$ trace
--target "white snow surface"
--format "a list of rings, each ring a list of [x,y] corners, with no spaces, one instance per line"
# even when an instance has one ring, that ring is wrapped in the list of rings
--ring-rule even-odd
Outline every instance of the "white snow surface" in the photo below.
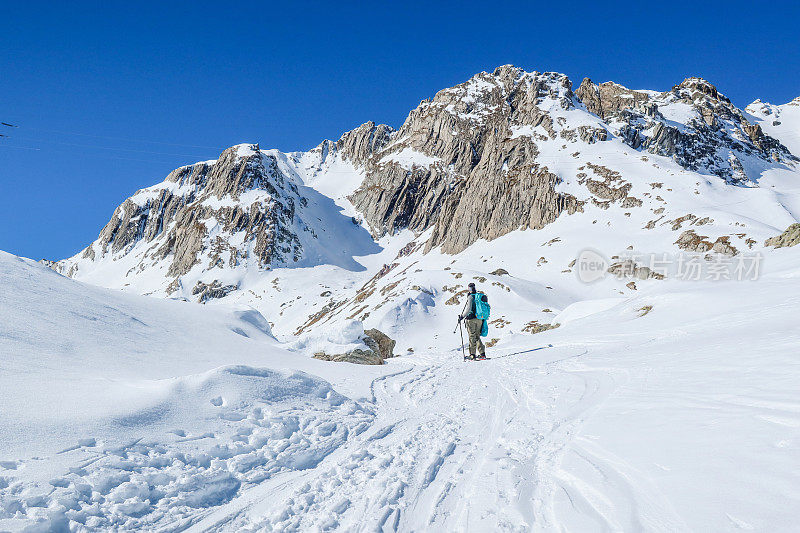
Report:
[[[0,529],[76,530],[303,531],[325,530],[472,531],[521,530],[792,531],[800,499],[800,406],[797,311],[800,307],[800,249],[777,252],[758,282],[654,282],[637,296],[584,301],[570,306],[542,286],[511,276],[495,276],[514,291],[505,298],[490,291],[498,315],[516,322],[546,303],[565,318],[563,327],[534,336],[511,331],[489,350],[489,361],[463,363],[458,334],[452,335],[453,313],[436,314],[437,300],[426,295],[406,301],[419,312],[402,315],[391,335],[416,349],[377,367],[320,362],[282,349],[256,311],[149,298],[85,285],[8,254],[0,254],[0,322],[2,434],[0,444]],[[361,327],[356,322],[331,336],[337,343],[356,340]]]
[[[439,158],[433,157],[413,149],[414,148],[406,147],[397,152],[393,152],[383,157],[379,163],[397,162],[403,168],[411,170],[414,166],[428,167],[442,161]]]
[[[0,353],[0,512],[0,531],[34,526],[46,530],[149,529],[156,528],[179,529],[278,474],[310,469],[350,439],[369,428],[374,418],[374,407],[363,399],[370,395],[370,378],[351,382],[347,369],[293,354],[279,347],[262,315],[250,308],[212,308],[190,303],[137,296],[86,285],[61,276],[33,262],[0,252]],[[338,392],[316,374],[339,375]],[[388,368],[365,368],[363,376],[386,375]]]

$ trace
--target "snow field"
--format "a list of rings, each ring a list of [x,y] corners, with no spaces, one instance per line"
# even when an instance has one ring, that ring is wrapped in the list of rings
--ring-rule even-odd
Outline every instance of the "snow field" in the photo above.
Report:
[[[147,432],[145,437],[120,444],[85,440],[62,452],[57,462],[72,464],[64,474],[42,483],[28,484],[11,478],[3,491],[2,504],[4,515],[17,518],[20,513],[30,520],[46,519],[50,527],[69,522],[79,529],[147,529],[155,527],[178,528],[191,523],[201,510],[227,503],[239,492],[283,472],[313,468],[320,460],[347,440],[351,432],[356,434],[366,429],[373,416],[369,411],[333,391],[327,383],[302,374],[286,375],[252,367],[227,367],[187,379],[174,380],[170,406],[164,410],[195,410],[203,413],[201,433],[177,427],[166,432]],[[46,466],[47,458],[32,458],[18,462],[23,471],[31,462],[33,471]],[[138,421],[119,421],[124,423],[142,423]]]
[[[0,345],[3,355],[0,383],[0,529],[72,530],[182,528],[198,519],[205,510],[228,502],[244,489],[284,472],[308,470],[354,435],[367,429],[374,415],[371,407],[334,391],[329,383],[304,371],[324,367],[323,363],[292,355],[278,346],[261,314],[251,309],[234,308],[229,311],[132,295],[88,286],[58,275],[40,265],[2,253],[0,257],[0,282],[9,289],[1,295]],[[358,384],[343,387],[359,397],[369,393]]]
[[[798,474],[800,413],[795,347],[800,343],[793,312],[798,306],[797,249],[777,250],[759,282],[698,283],[652,282],[634,297],[585,301],[562,307],[563,327],[533,336],[512,331],[502,336],[485,362],[463,363],[458,339],[438,299],[413,320],[438,330],[408,327],[396,331],[419,349],[380,367],[325,363],[283,351],[250,313],[238,321],[220,308],[206,307],[196,316],[194,304],[149,299],[88,287],[7,255],[1,257],[3,281],[19,288],[3,323],[4,371],[4,400],[17,396],[17,411],[2,410],[4,428],[35,420],[43,405],[36,398],[52,386],[69,402],[75,389],[103,374],[141,393],[138,402],[114,404],[113,391],[83,409],[81,418],[52,412],[59,399],[49,399],[49,418],[32,427],[74,428],[61,434],[42,433],[45,445],[29,453],[5,433],[0,487],[3,529],[153,529],[202,531],[347,530],[550,531],[554,530],[733,531],[740,529],[791,531],[800,499]],[[130,319],[110,320],[96,331],[99,316],[126,316],[157,326],[160,305],[169,310],[171,334],[204,317],[209,336],[191,341],[192,358],[167,351],[146,357],[169,336],[151,325],[150,344],[130,332]],[[506,279],[509,310],[494,296],[494,307],[519,324],[525,311],[520,295],[540,304],[549,291],[522,279]],[[89,351],[79,377],[62,376],[66,365],[44,364],[70,353],[66,347],[100,339],[106,329],[113,352]],[[51,323],[42,328],[33,316],[47,301],[59,302],[45,313]],[[26,348],[33,340],[51,353],[40,362]]]

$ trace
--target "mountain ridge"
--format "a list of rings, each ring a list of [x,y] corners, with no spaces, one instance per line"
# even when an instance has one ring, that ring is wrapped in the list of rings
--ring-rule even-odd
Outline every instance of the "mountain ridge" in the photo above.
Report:
[[[268,317],[279,332],[307,332],[310,325],[350,318],[381,322],[386,314],[402,312],[404,290],[420,295],[416,302],[438,301],[448,284],[429,288],[413,281],[412,263],[437,268],[475,256],[474,243],[489,251],[519,238],[529,243],[535,264],[515,267],[536,276],[539,269],[552,269],[552,276],[574,276],[570,262],[582,247],[606,241],[601,228],[611,227],[648,250],[714,250],[733,256],[756,249],[800,217],[800,207],[792,197],[773,193],[798,188],[797,157],[769,132],[785,135],[762,116],[739,110],[707,80],[690,77],[665,92],[628,89],[613,82],[596,84],[586,77],[575,91],[564,74],[529,72],[507,65],[440,91],[410,112],[400,129],[369,121],[306,152],[280,152],[245,143],[225,150],[218,160],[180,167],[159,184],[139,191],[119,207],[96,241],[76,256],[52,264],[53,268],[76,279],[152,295],[209,302],[235,300],[265,310],[270,304],[281,310]],[[327,273],[307,287],[295,269]],[[550,241],[562,241],[558,266],[547,256]],[[587,288],[565,281],[561,291],[576,295]]]

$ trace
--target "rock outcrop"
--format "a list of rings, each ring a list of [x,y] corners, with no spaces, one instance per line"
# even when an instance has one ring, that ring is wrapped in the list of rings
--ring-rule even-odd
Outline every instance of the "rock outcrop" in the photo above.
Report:
[[[535,320],[534,321],[528,322],[522,329],[523,332],[531,334],[535,334],[539,333],[560,327],[560,323],[540,323]]]
[[[654,117],[660,116],[656,107],[652,103],[647,92],[631,90],[614,82],[607,82],[595,85],[589,78],[584,78],[575,94],[584,104],[589,111],[604,119],[614,116],[625,110],[635,110]]]
[[[730,238],[726,236],[718,237],[713,243],[705,236],[699,235],[693,230],[686,230],[680,234],[679,239],[674,243],[681,249],[690,252],[702,253],[709,252],[730,256],[735,256],[739,251],[730,243]]]
[[[770,162],[787,162],[797,160],[780,142],[764,133],[759,125],[750,122],[742,111],[737,108],[709,82],[701,78],[692,77],[685,80],[670,91],[659,93],[652,91],[634,91],[612,82],[596,84],[586,77],[575,93],[589,111],[599,116],[632,148],[671,158],[688,170],[707,170],[738,186],[752,180],[741,163],[742,156],[754,156]]]
[[[397,342],[392,339],[378,329],[372,328],[372,329],[365,330],[365,335],[374,340],[378,348],[378,352],[382,359],[388,359],[394,357],[393,351]]]
[[[633,278],[641,280],[653,279],[662,280],[665,276],[658,272],[653,271],[650,267],[638,264],[630,258],[622,261],[613,263],[606,271],[620,279]],[[633,287],[635,290],[635,283]]]
[[[379,365],[384,364],[384,360],[394,356],[393,352],[396,342],[380,331],[374,328],[365,331],[357,336],[361,343],[363,343],[364,347],[359,347],[335,354],[330,354],[324,351],[319,351],[314,354],[313,358],[326,361],[371,365]],[[359,331],[361,327],[358,321],[358,325]]]
[[[800,223],[796,223],[791,225],[780,235],[770,238],[765,241],[765,246],[769,246],[777,248],[790,247],[800,244]]]
[[[389,126],[384,124],[377,125],[371,121],[361,125],[355,129],[345,133],[335,144],[336,150],[341,153],[344,157],[353,161],[358,164],[363,164],[374,153],[379,151],[385,147],[389,142],[394,129]]]
[[[536,138],[577,138],[600,143],[605,137],[605,129],[585,127],[570,130],[558,123],[547,108],[552,105],[566,111],[574,106],[570,80],[566,76],[554,73],[530,73],[505,65],[490,74],[482,73],[463,84],[441,91],[431,100],[423,101],[384,147],[361,162],[366,170],[365,183],[350,197],[377,236],[405,228],[420,231],[434,228],[426,249],[439,246],[447,253],[459,252],[480,238],[493,239],[520,228],[540,228],[552,222],[563,212],[574,212],[581,207],[576,198],[556,191],[560,178],[537,160]],[[375,135],[366,126],[361,135]],[[367,143],[348,141],[359,147]]]
[[[328,354],[323,351],[315,353],[313,358],[325,361],[338,362],[344,362],[356,364],[373,365],[381,365],[385,363],[376,350],[357,348],[340,354]]]
[[[215,280],[211,283],[198,282],[192,290],[192,295],[197,297],[197,302],[204,303],[211,299],[216,299],[225,297],[230,293],[238,289],[238,285],[223,285],[217,280]]]

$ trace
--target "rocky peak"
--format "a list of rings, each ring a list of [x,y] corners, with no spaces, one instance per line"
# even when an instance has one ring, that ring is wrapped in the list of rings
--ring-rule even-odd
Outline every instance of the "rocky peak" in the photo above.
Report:
[[[507,83],[512,83],[528,74],[523,69],[510,64],[505,64],[495,68],[491,75],[492,76]],[[485,72],[481,72],[474,77],[484,77],[488,74]]]
[[[719,92],[715,86],[703,78],[697,77],[689,77],[679,84],[672,88],[672,92],[678,95],[683,99],[693,102],[706,98],[729,104],[731,103],[729,99]]]
[[[448,253],[458,252],[480,238],[491,239],[521,227],[538,228],[555,220],[562,211],[573,212],[582,205],[576,198],[555,192],[560,178],[539,161],[540,143],[548,141],[596,143],[608,139],[610,131],[635,149],[672,158],[686,169],[712,172],[737,185],[751,181],[741,156],[756,156],[771,164],[793,158],[779,142],[766,135],[757,124],[751,124],[737,108],[709,82],[701,78],[688,78],[668,92],[635,91],[613,82],[596,84],[586,77],[574,94],[568,76],[552,72],[527,72],[511,65],[502,65],[490,73],[482,72],[461,84],[439,91],[431,100],[424,100],[410,113],[401,128],[374,146],[362,141],[357,152],[367,175],[362,185],[350,198],[363,215],[376,236],[405,228],[422,231],[433,228],[427,247],[441,246]],[[567,115],[579,101],[600,120]],[[362,138],[371,133],[375,125],[367,124],[355,136]],[[493,205],[495,214],[484,213],[479,205]]]
[[[780,142],[764,134],[760,126],[752,123],[713,85],[703,78],[689,77],[668,92],[634,91],[612,82],[596,84],[586,77],[575,94],[589,111],[602,118],[623,141],[633,148],[672,158],[687,170],[702,170],[719,175],[730,183],[743,184],[752,181],[741,161],[742,156],[755,156],[769,162],[789,161],[795,159]]]
[[[117,208],[97,239],[79,255],[59,263],[60,270],[73,277],[80,269],[105,257],[114,262],[127,257],[137,257],[137,272],[149,266],[158,268],[162,265],[171,281],[167,294],[181,287],[181,278],[197,266],[203,271],[249,263],[261,269],[277,263],[297,261],[302,253],[302,247],[293,227],[296,211],[306,201],[299,194],[297,185],[280,171],[276,157],[260,150],[257,144],[243,144],[226,149],[217,160],[182,167],[170,173],[163,183],[139,191]]]
[[[352,130],[344,133],[338,141],[324,140],[319,145],[308,152],[317,162],[316,167],[318,171],[324,164],[335,156],[340,156],[357,167],[363,167],[369,157],[374,153],[382,149],[390,140],[395,131],[392,127],[384,124],[379,124],[369,121]]]
[[[649,94],[645,92],[632,90],[614,82],[605,82],[598,85],[594,83],[587,77],[582,82],[575,94],[584,104],[589,112],[593,113],[604,119],[626,110],[638,110],[648,116],[658,116],[657,106],[653,105]]]
[[[277,189],[287,185],[283,173],[279,170],[275,157],[264,153],[260,149],[258,144],[241,144],[226,149],[205,175],[203,183],[198,183],[199,189],[219,199],[229,196],[234,200],[238,200],[241,194],[256,189],[263,189],[277,195]],[[296,189],[294,184],[290,182],[289,187]]]
[[[387,125],[383,124],[377,125],[374,122],[370,121],[354,129],[345,133],[335,144],[335,149],[346,159],[351,161],[358,166],[362,166],[370,155],[382,149],[390,140],[394,129]]]
[[[605,139],[605,129],[583,126],[583,130],[570,130],[564,120],[557,121],[555,115],[575,107],[570,81],[564,74],[528,72],[506,64],[491,73],[481,72],[463,83],[438,92],[432,100],[425,100],[413,111],[383,149],[373,152],[365,164],[366,179],[350,199],[364,214],[374,233],[379,235],[405,228],[421,231],[434,228],[427,249],[441,245],[445,252],[456,253],[481,238],[493,239],[520,227],[540,227],[553,221],[562,210],[573,211],[579,206],[574,198],[557,193],[555,187],[560,179],[535,160],[539,152],[535,139]],[[484,204],[493,206],[493,210],[479,209]]]

